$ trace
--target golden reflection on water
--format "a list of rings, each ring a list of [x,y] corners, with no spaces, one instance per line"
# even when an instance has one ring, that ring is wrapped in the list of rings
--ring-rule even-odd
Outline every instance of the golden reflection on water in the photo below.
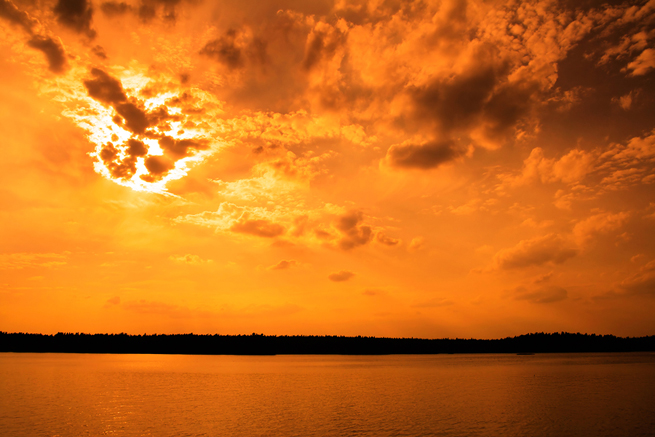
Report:
[[[651,435],[655,425],[655,354],[549,354],[530,356],[494,355],[380,356],[239,356],[16,354],[0,354],[0,436],[38,436],[116,435],[121,436],[316,435],[435,435],[580,436]]]

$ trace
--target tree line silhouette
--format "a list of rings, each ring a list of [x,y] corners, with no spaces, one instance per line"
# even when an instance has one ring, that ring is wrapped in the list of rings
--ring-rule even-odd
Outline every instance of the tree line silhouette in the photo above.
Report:
[[[61,333],[51,335],[24,333],[9,333],[0,331],[0,352],[112,353],[149,354],[253,355],[296,354],[331,354],[354,355],[484,353],[521,353],[588,352],[622,352],[655,351],[655,336],[637,337],[572,333],[534,333],[500,339],[441,339],[329,336],[281,336],[257,334],[239,335],[154,334],[150,335]]]

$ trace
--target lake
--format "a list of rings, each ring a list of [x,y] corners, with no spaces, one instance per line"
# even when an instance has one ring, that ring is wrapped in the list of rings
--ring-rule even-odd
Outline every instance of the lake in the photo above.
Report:
[[[8,436],[444,436],[655,436],[655,353],[502,355],[428,355],[338,356],[310,355],[250,356],[125,355],[0,353],[0,436]]]

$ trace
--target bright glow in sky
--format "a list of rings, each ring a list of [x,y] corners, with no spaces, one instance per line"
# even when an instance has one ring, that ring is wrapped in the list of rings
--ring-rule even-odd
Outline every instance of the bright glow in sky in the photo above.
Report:
[[[38,332],[218,333],[315,334],[489,338],[538,331],[568,331],[635,336],[653,334],[655,326],[655,1],[391,1],[373,0],[303,1],[71,0],[35,1],[0,0],[0,127],[3,133],[0,175],[0,330]]]

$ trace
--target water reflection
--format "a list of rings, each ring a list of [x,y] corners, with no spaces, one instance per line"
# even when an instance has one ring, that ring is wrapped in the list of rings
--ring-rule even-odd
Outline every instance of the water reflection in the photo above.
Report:
[[[381,356],[264,356],[260,357],[208,356],[29,354],[0,354],[0,435],[24,436],[131,435],[175,436],[180,435],[410,435],[460,435],[557,436],[649,435],[655,427],[655,407],[651,399],[655,390],[655,354],[549,354],[529,356],[497,355]]]

